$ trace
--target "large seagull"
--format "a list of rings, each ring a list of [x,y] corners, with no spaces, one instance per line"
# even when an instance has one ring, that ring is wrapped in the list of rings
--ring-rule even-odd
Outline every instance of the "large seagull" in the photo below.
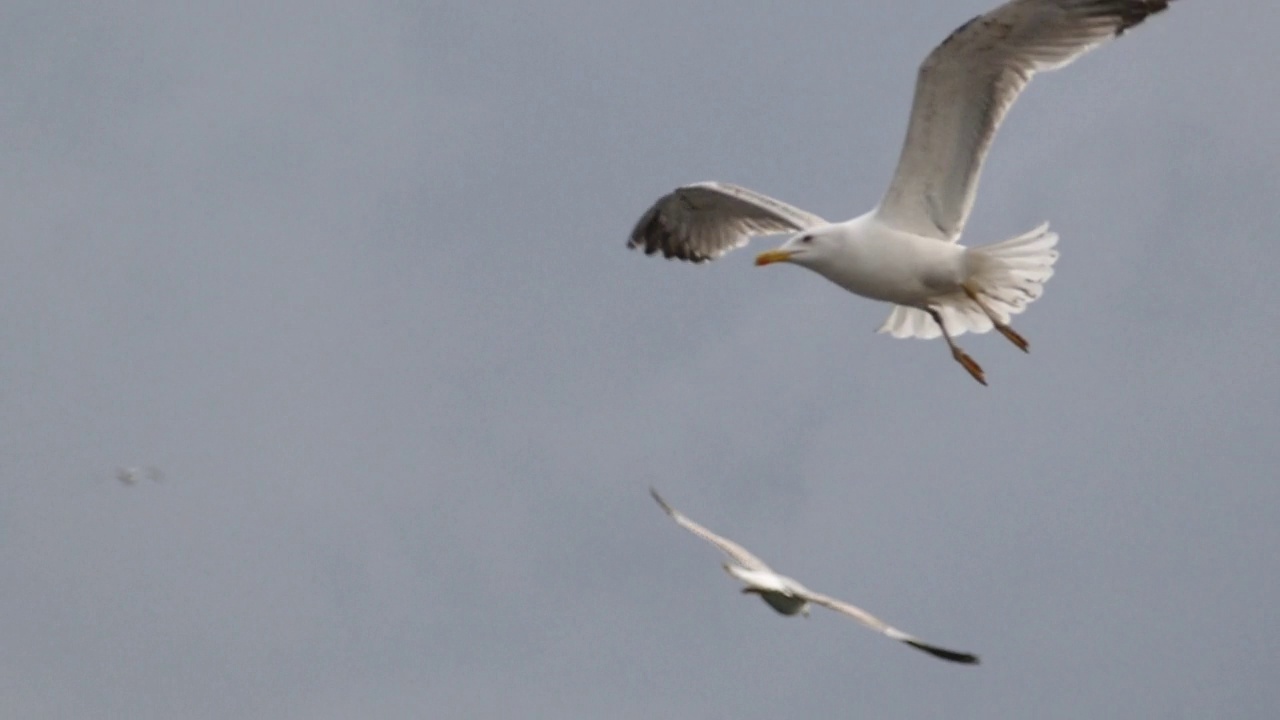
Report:
[[[977,656],[932,645],[899,630],[855,606],[808,589],[793,579],[776,573],[761,560],[733,541],[718,535],[690,519],[669,505],[652,487],[650,493],[660,506],[677,524],[720,549],[732,561],[722,566],[730,575],[744,583],[743,594],[756,594],[777,612],[786,616],[801,614],[807,617],[810,603],[820,605],[852,618],[866,626],[893,639],[940,658],[958,663],[975,664],[979,662]]]
[[[984,370],[953,341],[967,330],[980,334],[994,328],[1025,352],[1029,343],[1009,326],[1010,318],[1040,296],[1055,264],[1057,236],[1046,224],[1018,237],[985,246],[967,247],[957,243],[974,202],[982,165],[1000,123],[1034,74],[1063,67],[1090,50],[1167,8],[1169,0],[1012,0],[962,25],[927,56],[919,70],[907,135],[893,179],[879,205],[867,213],[837,224],[766,195],[729,183],[703,182],[683,186],[660,198],[637,222],[627,246],[695,263],[716,259],[757,235],[792,234],[782,246],[757,256],[756,265],[787,262],[808,268],[855,294],[896,305],[880,329],[896,337],[945,338],[954,359],[985,386]]]

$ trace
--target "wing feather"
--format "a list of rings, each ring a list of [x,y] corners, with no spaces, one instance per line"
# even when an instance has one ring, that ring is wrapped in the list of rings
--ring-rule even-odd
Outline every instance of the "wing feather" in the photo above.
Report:
[[[718,535],[690,519],[669,505],[655,490],[650,488],[651,495],[660,506],[677,524],[715,546],[727,555],[736,563],[747,570],[773,572],[765,563],[741,546],[734,542]]]
[[[642,216],[631,233],[626,247],[643,250],[648,256],[660,252],[663,256],[698,263],[716,259],[728,251],[745,245],[752,236],[798,231],[826,223],[820,217],[773,198],[736,185],[714,182],[703,182],[680,187],[657,200]]]
[[[1063,67],[1095,47],[1167,8],[1169,0],[1012,0],[962,25],[929,54],[919,69],[908,130],[895,175],[877,211],[879,218],[893,226],[920,235],[953,242],[960,236],[975,199],[981,169],[993,138],[1009,109],[1035,73]]]
[[[917,649],[943,659],[964,664],[976,664],[980,661],[976,655],[950,650],[924,642],[891,626],[867,612],[855,606],[825,595],[805,590],[801,596],[809,602],[823,606],[852,618],[874,630]]]

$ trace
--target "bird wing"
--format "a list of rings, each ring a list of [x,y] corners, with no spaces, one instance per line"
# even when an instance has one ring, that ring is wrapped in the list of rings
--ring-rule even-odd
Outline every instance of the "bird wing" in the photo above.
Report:
[[[760,193],[735,185],[716,182],[703,182],[680,187],[657,200],[642,216],[632,231],[627,247],[642,250],[649,256],[660,251],[666,257],[699,263],[715,259],[729,251],[745,245],[752,236],[798,231],[825,224],[821,217]]]
[[[950,650],[926,643],[891,626],[860,608],[828,596],[801,588],[800,596],[812,603],[820,605],[855,619],[870,628],[901,642],[940,658],[954,662],[966,664],[975,664],[979,662],[978,657],[972,654]]]
[[[958,239],[974,202],[981,168],[993,138],[1008,110],[1036,72],[1061,68],[1085,53],[1166,8],[1169,0],[1012,0],[962,25],[928,55],[919,69],[908,130],[895,175],[876,213],[881,220],[905,231],[950,242]]]
[[[655,490],[651,488],[651,494],[660,506],[677,524],[717,547],[727,555],[736,563],[747,570],[773,572],[765,563],[738,544],[716,534],[699,524],[693,521],[669,505]]]

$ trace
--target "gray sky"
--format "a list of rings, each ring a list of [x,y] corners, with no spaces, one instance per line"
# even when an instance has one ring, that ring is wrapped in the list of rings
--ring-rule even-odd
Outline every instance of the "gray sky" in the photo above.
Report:
[[[997,139],[965,241],[999,241],[1049,219],[1062,238],[1059,272],[1017,326],[1034,346],[1026,357],[994,333],[965,340],[992,383],[984,390],[951,361],[940,342],[900,341],[872,333],[888,311],[793,267],[754,269],[749,250],[702,268],[645,258],[622,247],[633,221],[653,198],[682,182],[715,178],[741,183],[838,219],[876,203],[899,153],[916,65],[929,49],[991,0],[839,2],[310,2],[106,5],[12,0],[0,16],[0,444],[0,703],[9,717],[251,718],[468,717],[1269,718],[1280,705],[1280,482],[1280,307],[1273,278],[1280,273],[1280,75],[1272,71],[1280,11],[1272,0],[1183,2],[1127,37],[1030,86]],[[670,523],[646,495],[651,483],[689,515],[747,545],[779,569],[936,643],[981,654],[980,668],[956,667],[905,649],[828,612],[790,620],[737,593],[714,552]],[[157,464],[166,482],[122,486],[114,468]]]

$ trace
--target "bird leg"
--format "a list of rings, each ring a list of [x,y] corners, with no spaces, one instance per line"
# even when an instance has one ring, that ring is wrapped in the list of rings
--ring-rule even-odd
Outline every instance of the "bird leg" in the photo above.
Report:
[[[926,307],[925,309],[939,326],[943,336],[951,350],[953,358],[967,370],[973,378],[983,385],[987,385],[982,368],[965,352],[955,343],[945,325],[937,309],[932,307]]]
[[[969,285],[965,284],[961,286],[965,293],[984,313],[993,323],[994,327],[1017,347],[1025,353],[1029,353],[1029,343],[1008,325],[1000,321],[994,312]]]

